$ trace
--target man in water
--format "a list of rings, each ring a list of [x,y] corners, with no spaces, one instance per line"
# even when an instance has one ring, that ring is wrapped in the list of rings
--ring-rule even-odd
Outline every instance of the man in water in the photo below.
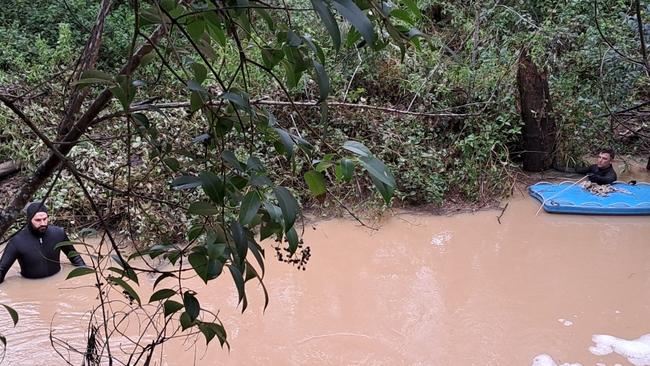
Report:
[[[84,261],[71,244],[55,248],[59,242],[70,241],[63,228],[48,224],[48,218],[47,209],[42,202],[33,202],[26,208],[27,218],[27,225],[9,241],[0,260],[0,284],[4,281],[5,275],[14,262],[18,260],[22,276],[28,278],[41,278],[53,275],[60,271],[60,250],[66,254],[73,265],[78,266],[85,266]]]
[[[612,161],[616,155],[612,149],[606,148],[600,150],[598,157],[597,163],[585,168],[577,168],[575,172],[582,174],[586,174],[590,182],[600,184],[598,185],[610,184],[617,180],[617,175],[612,165]]]

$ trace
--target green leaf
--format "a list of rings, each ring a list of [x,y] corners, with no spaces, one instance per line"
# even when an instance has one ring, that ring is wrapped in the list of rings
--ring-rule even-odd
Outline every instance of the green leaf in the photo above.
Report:
[[[190,95],[190,110],[191,112],[195,112],[201,109],[205,102],[204,99],[199,92],[192,92]]]
[[[246,257],[247,252],[248,248],[248,239],[244,227],[237,221],[233,221],[231,224],[231,231],[234,242],[235,240],[235,245],[237,250],[237,254],[239,261],[239,263],[243,263]]]
[[[291,159],[291,158],[293,154],[294,142],[290,134],[284,130],[280,128],[273,128],[273,130],[277,133],[284,148],[287,159]]]
[[[226,338],[226,333],[224,328],[221,324],[202,322],[198,322],[198,326],[200,330],[204,335],[206,339],[206,345],[213,339],[216,334],[222,346],[225,342],[227,345]]]
[[[9,314],[13,322],[14,326],[15,327],[19,320],[19,316],[17,312],[11,307],[7,305],[3,304],[2,304],[5,308]]]
[[[67,279],[68,279],[85,275],[93,273],[96,273],[95,269],[87,267],[76,267],[70,272],[66,278]]]
[[[202,36],[205,30],[205,23],[202,18],[196,18],[193,22],[188,25],[186,29],[192,39],[195,41],[199,40]]]
[[[258,243],[253,240],[248,240],[248,247],[249,249],[253,254],[262,272],[262,276],[263,276],[265,272],[264,255],[264,251]]]
[[[207,266],[207,279],[210,280],[217,278],[222,272],[223,267],[223,263],[221,260],[217,259],[209,259]]]
[[[420,9],[418,8],[416,0],[402,0],[409,10],[414,17],[418,20],[422,17],[422,15]]]
[[[172,300],[166,300],[163,306],[164,310],[164,316],[166,317],[178,311],[183,308],[183,304],[180,303]]]
[[[404,10],[400,9],[395,9],[391,11],[390,15],[395,18],[400,20],[410,25],[413,25],[413,21],[410,16],[409,13]]]
[[[275,22],[274,20],[266,10],[261,8],[254,8],[254,11],[258,13],[266,23],[269,29],[272,33],[275,29]]]
[[[308,186],[313,196],[318,197],[326,193],[326,182],[323,174],[314,170],[311,170],[304,174],[304,179]]]
[[[373,176],[371,176],[371,181],[372,179],[373,183],[376,188],[380,193],[384,200],[387,206],[388,205],[389,205],[394,191],[394,187],[392,187],[386,184]]]
[[[204,225],[192,225],[194,226],[190,227],[187,233],[187,237],[188,241],[193,241],[199,237],[204,231],[205,229]]]
[[[342,158],[336,168],[335,172],[336,176],[339,181],[349,181],[352,179],[354,172],[354,163],[350,159]]]
[[[181,325],[181,329],[184,330],[185,330],[191,327],[193,323],[193,321],[187,312],[184,312],[180,315],[179,320]]]
[[[199,277],[207,284],[208,278],[208,274],[207,276],[208,268],[208,258],[203,254],[196,253],[192,253],[187,257],[190,264]]]
[[[319,103],[327,99],[330,91],[330,83],[329,78],[325,69],[320,63],[315,60],[313,60],[314,69],[316,73],[318,86],[319,86]]]
[[[160,3],[161,8],[162,8],[169,12],[173,11],[176,7],[177,5],[176,0],[162,0]]]
[[[271,69],[281,62],[284,57],[284,53],[282,50],[269,47],[263,47],[261,51],[264,64],[267,68]]]
[[[188,189],[195,188],[201,185],[201,178],[194,176],[182,176],[175,179],[171,182],[171,187],[175,190]]]
[[[207,90],[201,85],[199,81],[192,80],[188,80],[187,83],[188,90],[199,93],[202,98],[202,102],[203,101],[208,98],[203,98],[204,97],[200,94],[203,93],[207,93]]]
[[[327,171],[330,167],[334,165],[333,162],[332,162],[328,160],[323,160],[325,161],[320,161],[316,166],[314,170],[321,173]]]
[[[264,207],[267,212],[273,221],[279,224],[283,223],[282,222],[282,212],[281,208],[275,205],[265,201],[264,203]]]
[[[177,292],[171,289],[161,289],[152,294],[149,300],[149,303],[156,301],[163,300],[175,295]]]
[[[352,0],[333,0],[332,3],[339,13],[351,23],[354,27],[363,37],[367,43],[371,45],[374,44],[375,36],[373,26],[368,18]]]
[[[241,172],[245,171],[244,170],[242,166],[240,161],[238,160],[233,152],[229,150],[225,150],[222,154],[222,158],[227,165]]]
[[[247,301],[245,292],[244,281],[241,271],[233,265],[227,265],[230,271],[236,286],[238,293],[239,299],[239,303],[243,304],[242,308],[242,312],[244,312],[247,306]]]
[[[295,65],[291,62],[285,61],[283,64],[285,68],[285,73],[287,81],[288,86],[291,88],[295,88],[297,85],[302,75],[302,73],[296,70],[296,69]]]
[[[261,203],[259,195],[256,190],[252,190],[245,195],[242,201],[240,209],[239,217],[239,221],[242,225],[246,225],[250,224],[254,217],[256,216],[259,209],[261,207]]]
[[[169,272],[165,273],[164,273],[157,278],[154,282],[153,287],[154,288],[162,281],[167,278],[172,277],[172,278],[176,278],[177,277],[173,274]]]
[[[198,201],[198,202],[191,203],[189,207],[187,212],[191,215],[208,216],[214,215],[220,212],[218,209],[209,202]]]
[[[226,188],[221,178],[214,173],[209,171],[204,171],[200,173],[201,184],[205,193],[211,200],[213,202],[219,205],[223,205],[223,199],[225,195]]]
[[[121,287],[126,291],[128,295],[140,305],[141,305],[141,302],[139,296],[135,290],[127,283],[123,280],[123,279],[108,275],[108,281],[113,283]]]
[[[191,293],[186,291],[183,296],[183,300],[184,306],[189,317],[192,322],[198,317],[200,310],[200,305],[198,299]]]
[[[248,94],[244,92],[223,92],[219,97],[220,99],[224,99],[231,102],[239,107],[243,110],[249,112],[251,111],[249,99]]]
[[[113,81],[113,76],[104,72],[97,70],[85,70],[81,75],[80,79],[87,79],[91,78],[100,79],[108,81]]]
[[[191,66],[193,72],[195,77],[196,82],[200,84],[206,79],[207,75],[207,70],[205,66],[199,63],[193,63]]]
[[[292,227],[287,231],[286,236],[289,246],[288,248],[291,254],[296,253],[294,252],[298,249],[299,239],[296,231],[294,227]]]
[[[364,157],[372,156],[372,154],[368,148],[360,142],[349,140],[344,143],[343,148],[356,154],[360,156],[366,156]]]
[[[314,9],[321,19],[322,22],[330,36],[335,49],[337,52],[340,48],[341,42],[341,37],[339,28],[335,18],[326,4],[324,0],[311,0]]]
[[[292,227],[294,223],[297,216],[298,210],[298,204],[296,200],[292,194],[284,187],[280,186],[273,189],[273,190],[283,214],[285,229]]]
[[[305,35],[301,37],[309,47],[316,55],[318,59],[318,60],[321,64],[325,63],[325,55],[321,47],[316,43],[315,44],[310,35]]]
[[[346,47],[351,47],[361,38],[361,34],[355,29],[354,28],[350,28],[347,34],[345,43]]]
[[[386,167],[383,162],[376,158],[371,156],[362,156],[359,158],[361,164],[368,172],[373,178],[377,179],[385,184],[390,187],[394,189],[396,185],[394,178],[390,172]]]
[[[225,47],[226,45],[227,40],[224,31],[220,22],[215,23],[211,21],[208,24],[208,28],[210,36],[213,39],[222,47]],[[217,18],[215,14],[214,18]],[[210,20],[210,17],[207,18]],[[211,13],[206,13],[209,14]]]
[[[166,166],[170,168],[173,172],[175,172],[179,171],[181,166],[180,163],[177,159],[173,158],[165,158],[163,161]]]
[[[73,85],[82,87],[89,85],[102,85],[113,86],[117,83],[113,80],[113,76],[98,70],[85,70],[81,75],[79,80],[73,83]]]
[[[135,272],[128,263],[123,262],[121,257],[115,253],[110,256],[123,270],[113,267],[109,267],[108,269],[113,271],[119,274],[123,277],[127,277],[133,281],[137,284],[139,284],[138,278]]]

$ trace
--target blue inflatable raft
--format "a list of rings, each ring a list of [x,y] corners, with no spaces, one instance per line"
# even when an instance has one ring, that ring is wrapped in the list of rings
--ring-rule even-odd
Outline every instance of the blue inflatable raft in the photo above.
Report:
[[[634,185],[618,182],[611,184],[617,190],[604,196],[599,196],[587,190],[580,185],[573,182],[552,183],[541,182],[528,187],[529,194],[540,201],[545,211],[552,213],[591,214],[592,215],[650,215],[650,184],[641,182]]]

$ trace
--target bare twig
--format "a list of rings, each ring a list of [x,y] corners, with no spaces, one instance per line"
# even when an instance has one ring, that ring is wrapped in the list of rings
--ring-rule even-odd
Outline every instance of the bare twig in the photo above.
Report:
[[[508,207],[509,203],[505,203],[507,204],[502,208],[502,210],[500,214],[497,218],[499,224],[501,224],[501,218],[504,214],[506,210]]]

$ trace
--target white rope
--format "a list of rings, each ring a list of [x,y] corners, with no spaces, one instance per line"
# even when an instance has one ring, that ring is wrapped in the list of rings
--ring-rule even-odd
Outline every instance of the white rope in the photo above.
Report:
[[[546,202],[554,198],[567,190],[572,187],[579,183],[588,177],[589,176],[584,176],[584,177],[577,181],[572,184],[561,191],[548,198],[544,200],[543,201],[540,206],[536,213],[536,217],[537,216],[543,207]]]

